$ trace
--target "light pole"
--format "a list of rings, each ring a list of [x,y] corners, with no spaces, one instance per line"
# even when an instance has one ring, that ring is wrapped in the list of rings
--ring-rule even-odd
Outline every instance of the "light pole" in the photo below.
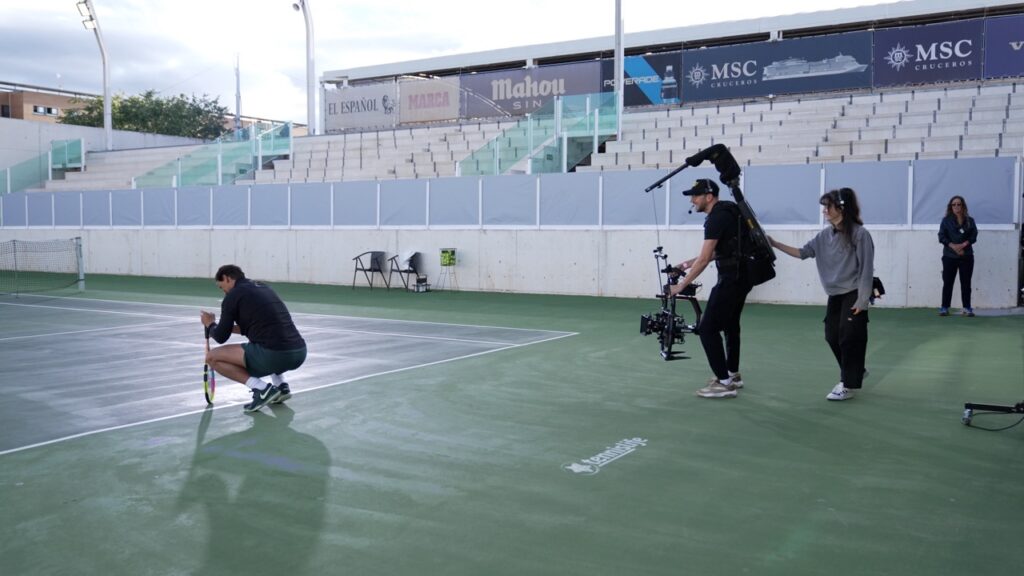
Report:
[[[109,82],[109,67],[107,53],[98,19],[91,0],[82,0],[77,3],[77,8],[83,18],[83,26],[88,30],[94,30],[101,54],[103,70],[103,83],[104,103],[103,107],[106,150],[112,150],[113,146],[112,137],[112,109]]]
[[[314,46],[314,35],[311,10],[310,12],[309,0],[298,0],[292,4],[293,9],[297,11],[302,11],[305,22],[306,38],[307,82],[307,130],[309,135],[316,134],[315,79]]]

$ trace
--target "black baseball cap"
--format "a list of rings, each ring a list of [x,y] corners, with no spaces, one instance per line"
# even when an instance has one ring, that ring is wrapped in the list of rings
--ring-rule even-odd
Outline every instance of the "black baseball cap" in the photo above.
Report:
[[[697,179],[694,185],[691,189],[681,192],[685,196],[701,195],[710,193],[717,197],[719,194],[719,188],[715,182],[709,179]]]

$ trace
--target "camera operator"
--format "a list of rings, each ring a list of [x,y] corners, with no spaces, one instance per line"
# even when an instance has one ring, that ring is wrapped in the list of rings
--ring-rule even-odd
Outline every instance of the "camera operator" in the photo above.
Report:
[[[697,330],[714,376],[695,394],[705,398],[723,398],[736,397],[743,383],[739,370],[740,346],[740,316],[751,287],[741,269],[738,248],[740,229],[739,209],[734,202],[719,199],[719,188],[711,179],[698,179],[692,189],[682,192],[686,196],[690,196],[694,210],[707,214],[704,226],[704,240],[700,253],[697,257],[679,264],[678,267],[686,272],[685,277],[669,289],[672,295],[677,295],[698,278],[713,259],[718,268],[718,282],[712,289]]]
[[[824,215],[830,224],[802,247],[798,249],[769,238],[772,246],[794,257],[802,259],[815,258],[821,283],[828,296],[825,324],[825,338],[841,369],[839,382],[825,398],[834,401],[843,401],[852,398],[862,386],[868,337],[868,307],[873,288],[874,250],[872,237],[863,226],[857,196],[851,188],[842,188],[825,193],[820,200]]]

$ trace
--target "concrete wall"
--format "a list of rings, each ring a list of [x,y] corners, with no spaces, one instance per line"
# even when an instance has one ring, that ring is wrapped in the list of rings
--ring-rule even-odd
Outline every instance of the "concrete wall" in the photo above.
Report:
[[[50,149],[50,143],[55,140],[84,139],[86,151],[105,151],[105,133],[103,129],[5,118],[0,118],[0,168],[5,168],[22,161],[39,156]],[[113,130],[113,146],[115,150],[199,144],[204,142],[198,139]]]
[[[389,256],[411,250],[420,251],[431,283],[436,283],[440,273],[439,250],[456,246],[458,261],[455,271],[458,287],[464,290],[652,298],[658,289],[652,250],[658,241],[654,230],[465,230],[109,229],[30,229],[0,229],[0,240],[61,238],[83,235],[86,275],[95,273],[174,277],[211,277],[219,264],[236,263],[252,277],[272,281],[351,285],[354,256],[369,250],[385,250]],[[883,279],[888,293],[879,305],[902,307],[937,307],[941,288],[941,249],[934,230],[887,230],[870,228],[876,247],[876,274]],[[981,230],[976,251],[974,306],[981,308],[1015,307],[1017,300],[1019,229]],[[825,301],[813,260],[801,261],[779,253],[778,278],[753,290],[750,301],[818,305]],[[703,239],[701,230],[661,231],[660,240],[673,263],[695,256]],[[801,246],[816,231],[775,229],[768,233],[787,244]],[[715,272],[709,268],[702,277],[706,293],[714,283]],[[366,285],[361,273],[356,285]]]

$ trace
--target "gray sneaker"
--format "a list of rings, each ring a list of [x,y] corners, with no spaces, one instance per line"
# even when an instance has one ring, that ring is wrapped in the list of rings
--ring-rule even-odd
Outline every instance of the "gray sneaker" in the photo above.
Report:
[[[744,383],[742,379],[741,373],[738,372],[730,377],[730,383],[737,389],[741,389],[744,387]]]
[[[717,377],[713,377],[708,381],[707,386],[696,391],[696,395],[705,398],[727,398],[736,397],[738,393],[737,388],[733,383],[723,384],[719,381]]]
[[[252,402],[243,406],[245,412],[249,413],[257,411],[266,405],[272,402],[278,398],[280,394],[280,388],[269,384],[268,387],[262,390],[252,389]]]

